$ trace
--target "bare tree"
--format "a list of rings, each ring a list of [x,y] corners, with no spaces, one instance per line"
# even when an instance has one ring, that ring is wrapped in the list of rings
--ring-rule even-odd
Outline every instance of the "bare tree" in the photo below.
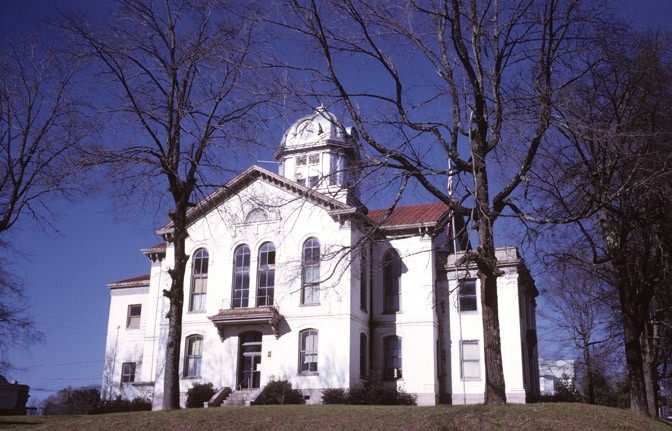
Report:
[[[50,225],[53,214],[48,204],[56,197],[69,197],[77,186],[80,170],[75,163],[76,151],[89,130],[82,119],[81,105],[73,92],[75,69],[64,58],[33,42],[16,44],[6,40],[0,47],[0,248],[9,249],[7,234],[20,220],[32,218],[42,225]],[[8,271],[8,261],[3,260],[0,271],[0,371],[9,368],[7,353],[11,345],[25,346],[41,338],[32,321],[26,314],[25,299],[20,281]]]
[[[656,415],[653,367],[645,364],[656,356],[646,353],[646,328],[651,317],[652,300],[656,291],[662,289],[669,295],[669,285],[665,285],[672,263],[672,243],[669,213],[672,181],[672,169],[669,145],[672,116],[670,108],[672,84],[667,43],[654,37],[612,31],[601,44],[600,62],[564,96],[558,130],[564,137],[563,144],[550,148],[539,171],[530,175],[533,187],[543,190],[549,210],[557,217],[586,217],[575,222],[573,235],[579,235],[583,240],[566,253],[574,258],[585,253],[589,258],[585,264],[598,268],[604,273],[618,298],[620,319],[622,326],[632,410],[639,414]]]
[[[555,275],[549,278],[543,292],[545,300],[542,314],[547,322],[551,324],[556,337],[566,337],[580,353],[585,370],[584,393],[589,404],[596,404],[595,387],[595,377],[600,363],[606,362],[602,357],[616,350],[617,339],[621,332],[614,333],[613,316],[610,296],[601,277],[590,268],[584,268],[573,259],[561,259],[551,268],[546,269]]]
[[[579,52],[574,38],[580,30],[584,12],[577,1],[552,0],[470,1],[390,2],[366,0],[324,2],[293,0],[294,18],[282,17],[277,23],[314,42],[317,52],[301,63],[294,59],[281,61],[301,74],[313,74],[310,92],[342,102],[378,164],[395,171],[404,179],[421,186],[459,215],[471,217],[477,236],[477,247],[465,256],[478,265],[481,289],[486,376],[485,403],[506,403],[500,340],[497,286],[499,272],[495,255],[495,222],[502,216],[522,213],[513,200],[528,172],[548,130],[557,92],[584,70],[574,70]],[[444,185],[452,174],[455,193],[451,198]],[[448,158],[453,162],[452,172],[448,168]]]
[[[169,326],[167,340],[163,407],[167,409],[179,408],[179,368],[184,292],[184,275],[188,258],[185,248],[188,222],[187,213],[196,194],[213,171],[225,168],[235,152],[232,145],[240,135],[246,119],[259,103],[259,98],[250,85],[251,81],[246,73],[250,67],[253,28],[252,9],[243,3],[208,0],[167,1],[119,0],[117,13],[112,21],[102,29],[90,28],[78,18],[69,19],[68,28],[78,37],[79,49],[95,61],[101,70],[97,76],[100,84],[114,83],[113,111],[118,121],[113,125],[123,130],[124,120],[133,125],[131,142],[127,144],[116,142],[96,153],[93,160],[114,165],[132,189],[140,181],[153,187],[163,196],[166,185],[174,209],[170,210],[170,230],[163,235],[174,247],[174,267],[170,269],[171,287],[163,293],[169,300]],[[217,151],[228,147],[228,153]]]

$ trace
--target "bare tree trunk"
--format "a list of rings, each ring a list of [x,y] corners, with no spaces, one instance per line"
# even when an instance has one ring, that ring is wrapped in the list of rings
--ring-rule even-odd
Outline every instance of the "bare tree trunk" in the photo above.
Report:
[[[651,325],[645,325],[645,329],[640,338],[640,342],[642,347],[643,370],[649,414],[653,417],[657,417],[656,376],[656,359],[657,355],[655,342],[655,328]]]
[[[630,390],[630,398],[631,410],[637,414],[648,416],[649,412],[646,389],[644,378],[644,370],[642,358],[642,350],[639,337],[641,333],[640,322],[641,318],[637,318],[638,310],[634,310],[627,306],[632,304],[629,297],[629,290],[619,282],[619,289],[621,297],[621,307],[625,346],[625,352],[629,386]]]
[[[584,360],[586,368],[586,372],[588,391],[588,404],[595,404],[594,377],[592,360],[590,350],[590,343],[588,338],[584,335],[582,348],[583,352]]]
[[[485,372],[486,380],[484,398],[485,404],[506,404],[505,384],[503,372],[498,305],[497,281],[498,273],[494,242],[493,225],[494,217],[489,208],[489,200],[487,172],[483,156],[476,155],[474,159],[476,192],[476,205],[478,209],[477,224],[478,239],[477,260],[481,285],[481,294]],[[483,147],[477,138],[472,144],[475,149],[474,154],[479,154]]]

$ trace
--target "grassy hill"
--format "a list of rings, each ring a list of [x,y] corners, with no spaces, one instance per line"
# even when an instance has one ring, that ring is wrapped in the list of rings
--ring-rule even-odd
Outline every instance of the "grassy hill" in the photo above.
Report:
[[[625,410],[579,404],[548,404],[514,405],[489,407],[481,405],[466,406],[413,407],[359,406],[266,406],[193,409],[163,412],[147,412],[67,417],[0,417],[0,429],[21,430],[77,431],[164,430],[234,430],[238,431],[257,430],[354,430],[377,431],[402,430],[513,430],[518,431],[561,430],[565,431],[578,430],[649,430],[672,431],[672,426],[664,421],[638,417]]]

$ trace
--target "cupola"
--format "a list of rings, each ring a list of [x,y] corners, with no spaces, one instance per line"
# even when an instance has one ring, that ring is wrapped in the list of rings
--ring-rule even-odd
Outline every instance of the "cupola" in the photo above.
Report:
[[[274,156],[279,162],[279,174],[304,186],[326,194],[345,203],[357,198],[356,186],[359,180],[360,158],[358,150],[358,136],[354,128],[345,128],[333,114],[323,106],[319,106],[312,114],[298,120],[285,132],[280,147]]]

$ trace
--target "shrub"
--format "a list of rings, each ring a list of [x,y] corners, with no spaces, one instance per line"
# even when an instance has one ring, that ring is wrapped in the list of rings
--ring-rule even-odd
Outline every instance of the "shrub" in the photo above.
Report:
[[[265,405],[300,404],[304,404],[305,402],[303,395],[300,390],[292,388],[291,384],[286,377],[277,380],[274,376],[271,376],[268,383],[254,402],[253,405]]]
[[[344,403],[356,405],[416,405],[417,401],[415,395],[407,393],[403,390],[399,390],[395,387],[387,386],[382,382],[374,372],[371,372],[362,384],[356,385],[348,391],[341,389],[328,389],[323,392],[323,403],[328,404],[344,404]]]
[[[91,414],[100,414],[113,413],[126,412],[147,411],[151,411],[152,407],[151,401],[145,398],[137,397],[132,400],[124,399],[120,396],[118,396],[114,399],[101,401],[98,408],[88,413]]]
[[[212,383],[194,383],[187,393],[186,408],[203,408],[205,402],[209,401],[216,392],[215,388],[214,388]]]
[[[337,388],[331,388],[323,390],[322,401],[323,404],[348,404],[348,396],[347,392],[343,389]]]

